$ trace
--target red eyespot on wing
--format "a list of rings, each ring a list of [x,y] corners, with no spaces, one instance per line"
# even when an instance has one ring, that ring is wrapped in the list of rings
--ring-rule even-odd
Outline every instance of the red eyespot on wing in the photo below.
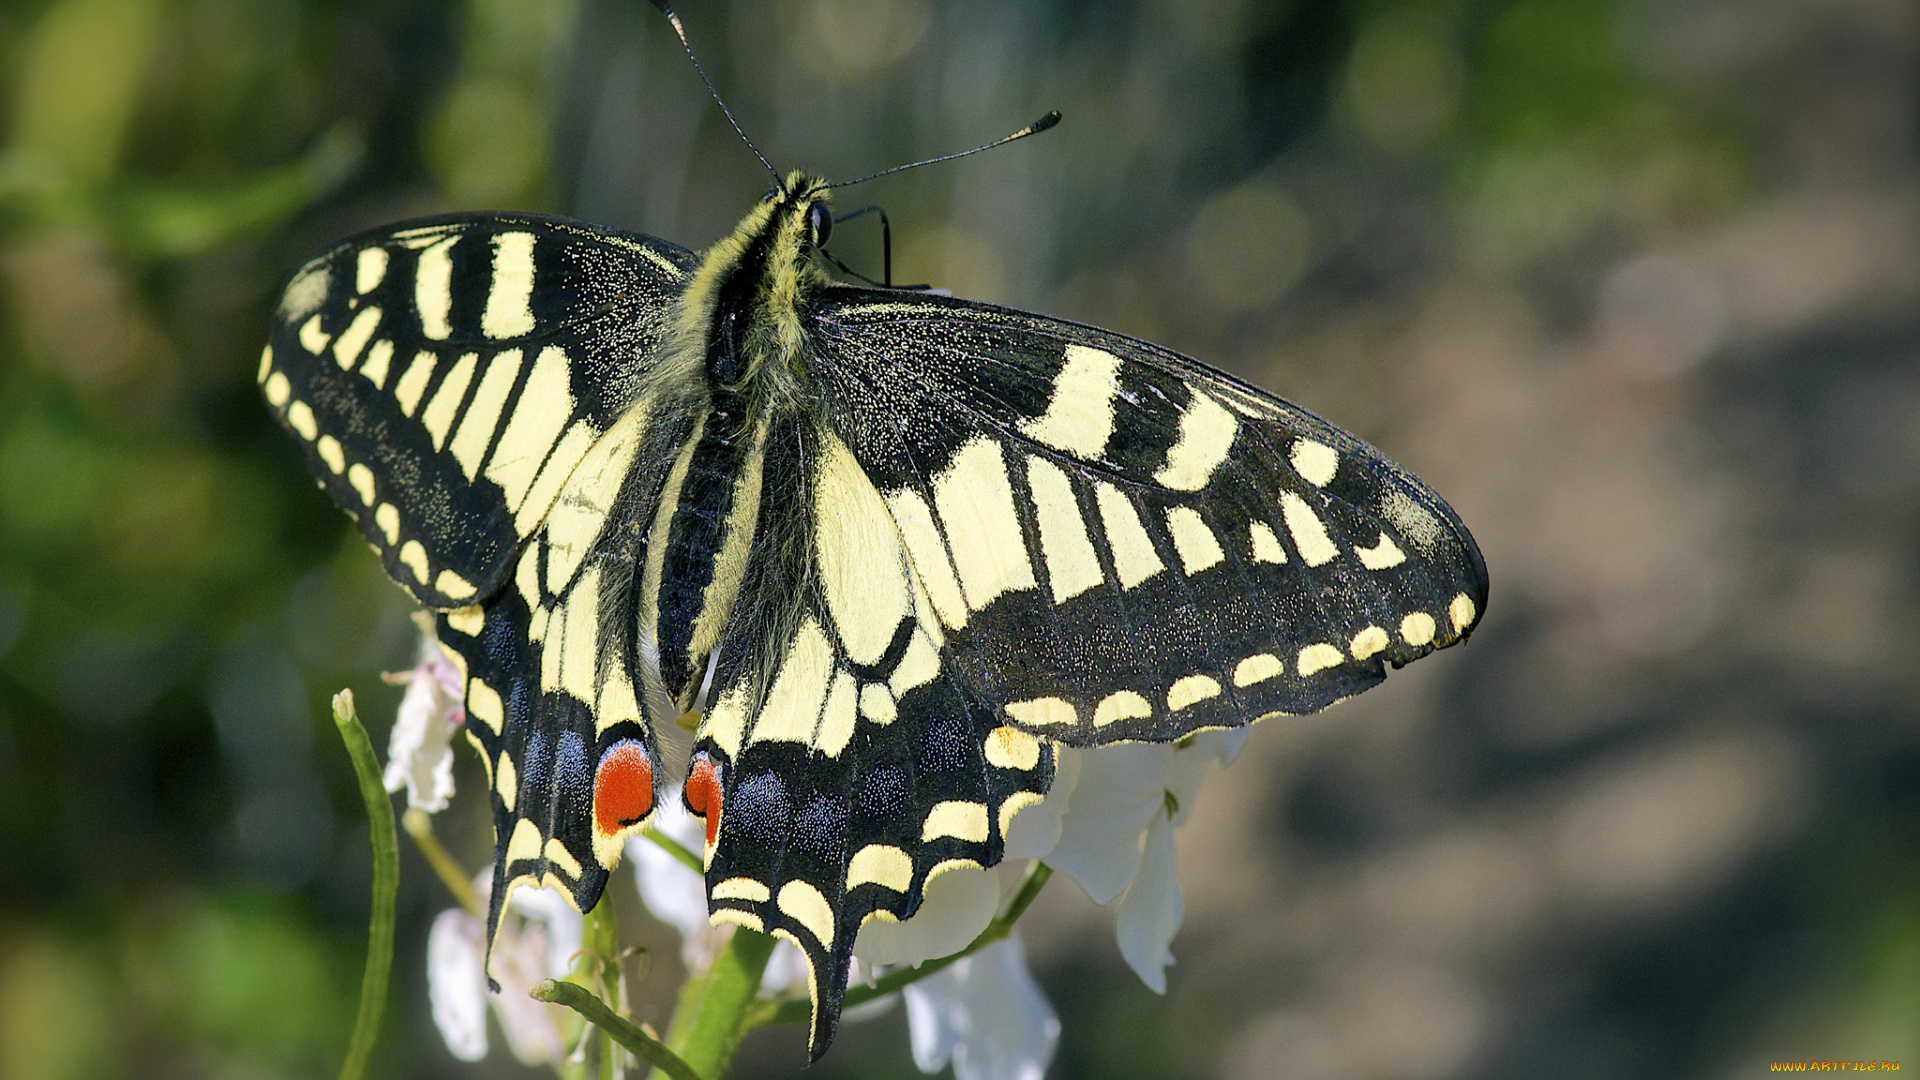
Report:
[[[627,739],[615,743],[603,754],[597,767],[594,790],[595,825],[602,834],[612,834],[643,819],[653,807],[653,779],[650,759],[642,744],[637,740]]]
[[[723,798],[720,768],[704,751],[694,756],[683,797],[689,812],[704,819],[706,827],[706,843],[710,848],[715,841],[721,814]]]

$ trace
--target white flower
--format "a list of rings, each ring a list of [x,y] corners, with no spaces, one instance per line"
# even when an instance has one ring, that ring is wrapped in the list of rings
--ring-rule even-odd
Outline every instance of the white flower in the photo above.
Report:
[[[1188,818],[1202,782],[1217,762],[1223,768],[1236,756],[1249,734],[1248,727],[1197,734],[1180,745],[1128,744],[1077,751],[1061,749],[1060,758],[1079,758],[1079,778],[1064,813],[1059,841],[1045,857],[1051,867],[1076,879],[1096,903],[1105,904],[1120,896],[1115,931],[1121,953],[1142,981],[1157,992],[1165,993],[1165,966],[1174,962],[1168,947],[1181,922],[1181,898],[1175,875],[1174,830]]]
[[[1057,748],[1055,774],[1050,790],[1041,803],[1027,807],[1016,814],[1008,829],[1005,854],[1006,859],[1042,859],[1047,857],[1057,845],[1063,833],[1064,817],[1079,786],[1081,771],[1081,759],[1078,753],[1066,748]]]
[[[979,936],[996,915],[1002,897],[998,876],[993,871],[974,866],[957,866],[926,881],[922,904],[912,917],[899,923],[876,919],[862,927],[855,941],[854,954],[869,965],[915,964],[959,952]]]
[[[487,991],[484,973],[484,924],[463,910],[456,908],[440,912],[431,926],[428,942],[428,978],[432,1017],[454,1058],[473,1063],[484,1058],[488,1048],[485,1015]]]
[[[424,626],[416,666],[405,674],[406,689],[390,735],[389,756],[384,775],[385,788],[391,792],[407,789],[408,805],[432,813],[445,808],[454,792],[453,761],[450,740],[464,722],[463,693],[459,672],[428,627]]]
[[[936,1073],[951,1060],[956,1080],[1040,1080],[1051,1061],[1061,1032],[1060,1022],[1027,968],[1021,943],[1016,936],[995,943],[904,989],[914,1061],[923,1073]]]
[[[1155,817],[1146,831],[1139,871],[1121,899],[1116,914],[1116,937],[1122,956],[1144,983],[1156,993],[1166,993],[1165,967],[1175,962],[1169,946],[1183,918],[1183,902],[1177,882],[1173,821],[1165,814]]]
[[[559,1062],[566,1053],[567,1010],[529,997],[528,990],[538,980],[567,976],[582,942],[583,918],[550,889],[515,889],[495,941],[491,964],[501,992],[491,995],[486,985],[484,923],[460,908],[443,911],[431,926],[428,944],[428,979],[433,1018],[454,1057],[464,1061],[480,1061],[488,1051],[484,1007],[490,1001],[514,1057],[526,1065]],[[475,884],[484,903],[492,873],[484,872]]]

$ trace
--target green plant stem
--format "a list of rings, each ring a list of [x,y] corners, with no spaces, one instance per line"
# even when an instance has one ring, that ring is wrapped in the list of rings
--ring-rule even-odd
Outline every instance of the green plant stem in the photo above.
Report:
[[[671,1047],[682,1049],[687,1045],[694,1018],[699,1013],[710,978],[710,972],[703,970],[689,971],[679,990],[675,1006],[664,1041]]]
[[[947,956],[927,961],[917,966],[899,968],[876,979],[871,985],[850,987],[843,998],[843,1010],[898,991],[951,965],[1008,936],[1017,920],[1031,904],[1053,872],[1045,863],[1037,861],[1002,913],[997,917],[964,949]],[[746,1029],[774,1024],[810,1021],[812,1004],[806,999],[759,1002],[744,1020]]]
[[[688,849],[677,841],[655,829],[650,828],[642,834],[646,839],[671,855],[696,873],[703,875],[705,871],[701,857]]]
[[[373,859],[372,896],[368,949],[355,1028],[339,1077],[343,1080],[361,1080],[377,1038],[387,996],[392,961],[396,895],[398,884],[398,849],[393,810],[372,745],[355,712],[351,690],[343,690],[332,699],[333,716],[351,759],[368,817]]]
[[[612,896],[604,893],[599,902],[583,918],[583,953],[575,969],[575,980],[590,985],[597,983],[599,997],[616,1015],[623,1010],[623,989],[617,951],[617,927]],[[612,1034],[604,1027],[599,1027],[599,1080],[614,1080],[616,1063]]]
[[[745,1022],[776,940],[771,936],[736,926],[730,939],[704,979],[690,980],[682,992],[669,1037],[672,1046],[701,1077],[717,1080],[724,1074],[748,1026]]]
[[[484,918],[485,912],[471,883],[438,839],[433,829],[431,815],[416,807],[409,807],[401,817],[402,826],[414,842],[417,849],[462,908],[476,918]]]
[[[650,1063],[672,1080],[702,1080],[701,1075],[663,1043],[608,1008],[605,1003],[588,989],[576,983],[549,979],[535,983],[528,992],[537,1000],[560,1004],[574,1010],[621,1045]]]

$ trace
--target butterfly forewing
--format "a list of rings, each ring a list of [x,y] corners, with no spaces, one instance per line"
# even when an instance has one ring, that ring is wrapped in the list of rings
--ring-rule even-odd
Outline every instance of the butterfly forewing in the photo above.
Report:
[[[674,246],[544,217],[488,214],[426,221],[358,236],[302,268],[286,292],[259,375],[268,401],[301,442],[316,477],[355,519],[393,577],[439,615],[439,635],[466,669],[467,730],[487,769],[498,842],[490,931],[513,885],[555,884],[584,907],[597,900],[624,834],[653,807],[657,712],[638,651],[636,574],[664,471],[698,411],[687,386],[664,385],[651,371],[670,310],[691,271],[692,255]]]
[[[458,608],[489,596],[506,580],[521,544],[537,528],[572,469],[633,397],[657,346],[671,300],[684,286],[692,256],[674,246],[535,216],[491,215],[432,220],[361,235],[304,266],[286,290],[258,375],[268,401],[301,443],[316,478],[355,519],[393,577],[430,608]]]
[[[1175,739],[1193,730],[1241,724],[1272,713],[1309,713],[1378,682],[1385,663],[1403,664],[1465,635],[1485,607],[1486,575],[1470,537],[1439,496],[1365,444],[1298,408],[1176,354],[1092,328],[969,302],[836,289],[818,307],[817,377],[846,441],[886,498],[947,633],[953,661],[977,691],[1023,729],[1069,744]]]

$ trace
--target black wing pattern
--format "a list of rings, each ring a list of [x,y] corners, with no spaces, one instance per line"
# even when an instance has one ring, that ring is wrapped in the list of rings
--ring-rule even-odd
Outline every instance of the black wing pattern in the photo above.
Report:
[[[300,443],[320,484],[354,517],[390,575],[429,608],[454,609],[493,595],[588,447],[638,395],[670,304],[696,266],[692,254],[670,244],[543,216],[498,214],[429,219],[356,236],[302,267],[286,291],[257,375],[268,401]]]
[[[962,300],[834,288],[816,305],[816,378],[837,429],[889,504],[919,577],[945,626],[951,663],[972,691],[1021,729],[1070,745],[1178,738],[1189,732],[1316,710],[1379,682],[1386,662],[1399,666],[1466,636],[1486,605],[1485,565],[1468,532],[1438,495],[1376,450],[1306,411],[1178,354],[1106,331]]]

